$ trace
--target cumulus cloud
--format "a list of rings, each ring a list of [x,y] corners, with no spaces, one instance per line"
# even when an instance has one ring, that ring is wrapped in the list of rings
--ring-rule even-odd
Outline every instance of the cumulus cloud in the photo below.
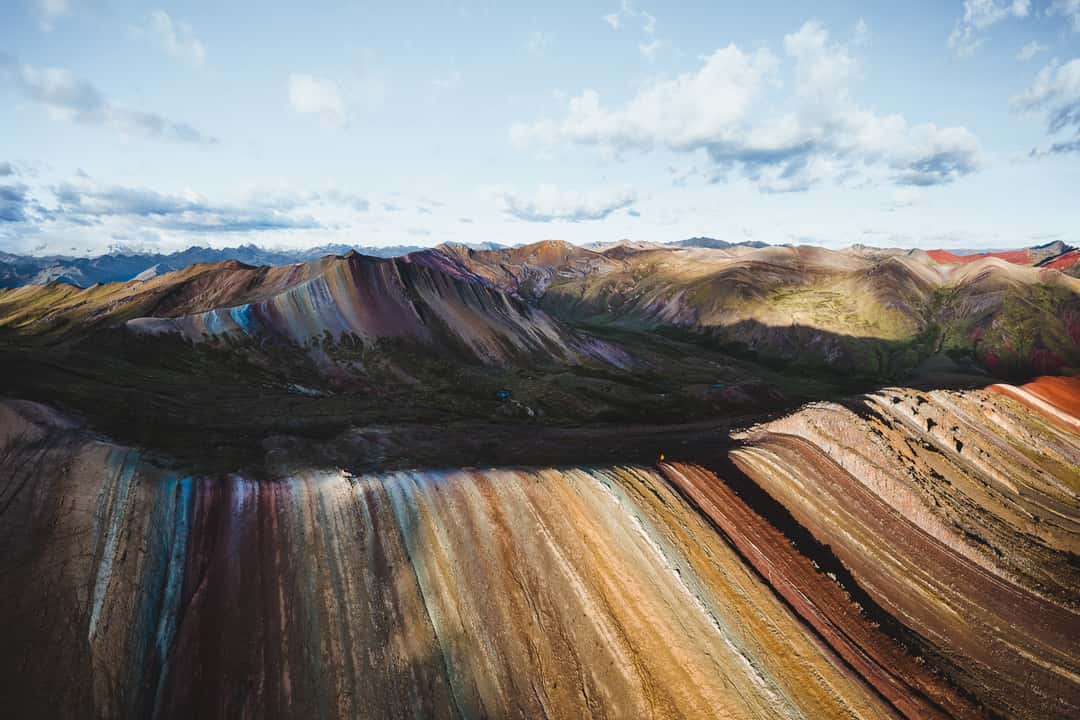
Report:
[[[1053,154],[1064,154],[1080,152],[1080,57],[1065,63],[1051,62],[1040,71],[1030,86],[1023,92],[1010,99],[1010,106],[1015,112],[1044,113],[1048,134],[1055,137],[1047,150],[1033,150],[1032,155]],[[1061,138],[1062,132],[1072,137]]]
[[[12,176],[15,175],[15,170],[13,166],[10,162],[5,161],[0,163],[0,177]]]
[[[171,56],[188,62],[198,67],[204,65],[206,54],[205,49],[202,43],[195,35],[191,27],[186,22],[175,22],[164,10],[158,9],[149,14],[144,25],[135,29],[136,34],[146,37]]]
[[[595,90],[587,90],[569,100],[565,116],[560,120],[544,119],[511,127],[511,137],[517,146],[549,148],[561,144],[591,145],[616,154],[662,148],[677,152],[703,152],[711,161],[711,179],[719,181],[736,172],[756,182],[764,192],[801,191],[826,180],[844,184],[887,183],[924,186],[948,183],[979,169],[982,154],[976,138],[963,127],[940,128],[931,123],[912,125],[899,114],[882,115],[859,106],[851,96],[849,86],[857,74],[857,65],[844,46],[830,41],[824,26],[810,21],[784,39],[784,49],[794,76],[794,91],[775,97],[783,62],[766,48],[747,53],[733,44],[707,55],[698,71],[646,84],[624,107],[606,107]]]
[[[603,219],[618,210],[631,206],[638,199],[636,194],[631,188],[614,188],[585,193],[564,191],[552,185],[541,185],[533,195],[526,197],[509,188],[500,187],[492,190],[498,209],[508,216],[528,222],[551,222],[555,221],[578,222]]]
[[[68,183],[63,183],[51,188],[58,204],[54,217],[82,224],[93,224],[105,218],[124,218],[165,230],[196,232],[221,233],[318,228],[319,224],[309,216],[295,217],[281,210],[268,207],[257,201],[244,204],[214,203],[194,194],[182,195],[165,194],[146,189],[117,186],[98,186]]]
[[[1031,7],[1030,0],[964,0],[963,6],[964,12],[962,18],[958,19],[948,41],[948,45],[959,56],[971,55],[984,41],[983,33],[989,28],[1001,21],[1011,17],[1023,18],[1029,15]]]
[[[1022,62],[1025,62],[1031,59],[1036,55],[1047,50],[1047,46],[1043,45],[1037,41],[1033,40],[1024,45],[1016,54],[1016,59]]]
[[[311,215],[326,206],[345,208],[358,212],[365,212],[370,207],[366,198],[338,188],[321,191],[300,191],[287,188],[254,191],[234,202],[215,201],[192,192],[164,193],[147,188],[102,184],[81,176],[73,180],[42,188],[53,200],[47,208],[31,197],[26,186],[0,187],[0,220],[13,223],[25,223],[27,233],[46,224],[56,224],[61,230],[75,226],[95,228],[95,232],[121,231],[143,233],[220,234],[322,229],[328,227]]]
[[[512,137],[518,145],[551,144],[564,141],[587,145],[609,146],[618,150],[651,148],[658,145],[666,145],[674,149],[690,149],[702,146],[724,133],[745,116],[764,79],[774,72],[777,60],[765,49],[747,55],[732,44],[707,57],[701,70],[647,85],[622,109],[604,108],[597,92],[590,89],[569,100],[567,116],[563,121],[542,120],[529,124],[517,124],[512,129]]]
[[[79,124],[102,126],[126,135],[197,144],[215,144],[217,140],[203,134],[189,124],[175,122],[157,114],[128,109],[113,104],[90,82],[75,76],[67,70],[52,68],[37,68],[20,62],[12,56],[0,51],[0,82],[13,88],[27,99],[44,105],[52,116]]]
[[[290,105],[297,113],[318,115],[323,124],[330,127],[341,128],[347,124],[346,108],[338,86],[334,81],[303,73],[291,73],[288,80],[288,92]]]

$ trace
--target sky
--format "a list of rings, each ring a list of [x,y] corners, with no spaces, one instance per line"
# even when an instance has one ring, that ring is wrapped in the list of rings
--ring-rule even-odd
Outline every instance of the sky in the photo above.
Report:
[[[377,246],[493,242],[515,244],[555,238],[582,244],[626,239],[665,242],[701,235],[733,241],[934,248],[1009,248],[1060,240],[1080,244],[1080,0],[948,0],[881,2],[551,2],[535,10],[500,2],[127,2],[123,0],[1,0],[0,5],[0,251],[84,255],[117,250],[172,251],[193,245],[307,247],[336,243]]]

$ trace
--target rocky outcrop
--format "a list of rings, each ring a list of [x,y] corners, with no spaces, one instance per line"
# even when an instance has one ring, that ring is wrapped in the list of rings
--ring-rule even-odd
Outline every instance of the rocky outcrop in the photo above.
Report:
[[[1080,436],[1060,424],[1061,409],[1027,408],[998,392],[924,392],[890,388],[851,405],[819,404],[744,434],[745,445],[731,453],[736,465],[834,554],[873,601],[912,632],[916,651],[994,712],[1012,717],[1074,717],[1080,709],[1080,621],[1076,593],[1080,576],[1075,560],[1080,544]],[[1073,397],[1080,396],[1080,385],[1071,380]]]

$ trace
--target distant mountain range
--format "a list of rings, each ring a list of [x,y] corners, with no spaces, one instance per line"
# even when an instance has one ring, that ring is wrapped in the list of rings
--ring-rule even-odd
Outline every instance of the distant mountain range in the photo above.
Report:
[[[396,257],[426,249],[420,246],[393,246],[381,247],[332,244],[306,249],[267,249],[251,244],[221,249],[194,246],[184,250],[168,254],[129,252],[116,252],[94,257],[18,255],[0,252],[0,288],[44,284],[59,280],[81,287],[88,287],[97,283],[120,282],[136,279],[146,279],[185,268],[193,264],[219,262],[233,260],[252,266],[285,265],[312,261],[328,255],[344,255],[351,251],[365,255],[385,258]],[[477,243],[466,246],[479,251],[504,247],[495,243]]]
[[[247,244],[229,248],[190,247],[185,250],[167,254],[120,251],[93,257],[83,257],[59,255],[43,256],[22,255],[0,252],[0,289],[62,281],[83,288],[100,283],[123,282],[134,279],[145,280],[195,264],[234,261],[253,266],[277,266],[309,262],[327,256],[342,256],[350,252],[381,258],[395,258],[431,249],[423,246],[400,245],[383,247],[341,244],[330,244],[306,249],[272,249]],[[967,263],[986,257],[995,257],[1014,264],[1055,268],[1076,276],[1080,267],[1080,251],[1058,241],[1042,245],[1008,251],[964,250],[929,250],[928,255],[938,263]],[[617,254],[633,253],[648,249],[697,248],[724,250],[743,248],[758,249],[774,247],[762,241],[731,242],[703,235],[661,244],[627,240],[592,243],[580,247],[613,257]],[[474,243],[448,243],[441,247],[483,251],[507,249],[511,246],[490,242]]]
[[[686,239],[667,243],[667,245],[678,247],[695,247],[719,249],[734,247],[746,247],[761,248],[768,247],[770,244],[760,241],[752,241],[730,242],[718,239],[707,237],[693,237]]]

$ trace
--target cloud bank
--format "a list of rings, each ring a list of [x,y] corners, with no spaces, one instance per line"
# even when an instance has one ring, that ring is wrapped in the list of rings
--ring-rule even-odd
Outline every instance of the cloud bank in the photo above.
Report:
[[[660,148],[682,153],[703,151],[711,161],[711,179],[719,181],[734,173],[750,178],[764,192],[799,191],[824,182],[854,185],[873,183],[924,186],[947,184],[975,171],[982,165],[980,144],[964,127],[940,127],[931,123],[912,125],[900,114],[881,114],[861,107],[851,96],[850,86],[857,73],[857,64],[844,45],[831,41],[823,25],[811,21],[783,39],[786,63],[766,48],[747,52],[732,44],[711,53],[696,71],[647,84],[623,107],[605,106],[596,90],[586,90],[569,100],[564,117],[513,125],[510,136],[517,146],[550,148],[559,145],[594,146],[616,154]],[[787,93],[780,92],[782,70],[790,68],[794,87]]]
[[[533,195],[524,196],[509,188],[495,188],[493,193],[497,206],[501,212],[510,217],[527,222],[548,222],[561,221],[573,223],[604,219],[614,212],[630,206],[637,201],[637,193],[629,188],[615,188],[583,193],[562,190],[552,185],[541,185]]]
[[[960,57],[971,55],[984,41],[983,33],[992,26],[1010,17],[1023,18],[1029,15],[1031,8],[1031,0],[965,0],[963,4],[964,14],[957,22],[948,40],[949,47]]]
[[[1055,61],[1044,67],[1025,91],[1011,98],[1010,105],[1015,112],[1042,113],[1045,119],[1048,134],[1055,138],[1046,150],[1033,150],[1032,155],[1053,154],[1068,154],[1080,152],[1080,57],[1062,64]]]
[[[13,56],[0,51],[0,83],[10,87],[27,99],[45,106],[51,116],[73,123],[105,127],[123,135],[195,144],[215,144],[217,140],[202,133],[190,125],[170,120],[158,114],[129,109],[112,104],[89,80],[78,78],[67,70],[54,68],[37,68],[20,62]]]

